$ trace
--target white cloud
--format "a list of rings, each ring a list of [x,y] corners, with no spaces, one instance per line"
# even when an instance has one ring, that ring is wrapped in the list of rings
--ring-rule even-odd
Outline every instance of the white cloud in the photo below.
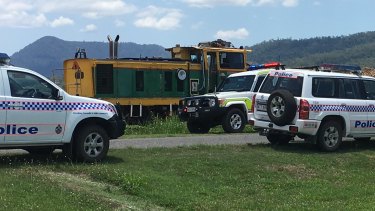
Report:
[[[48,24],[48,21],[44,13],[33,12],[33,5],[19,0],[0,0],[0,26],[14,27],[23,28],[30,28],[43,26]]]
[[[298,0],[283,0],[282,3],[283,6],[288,7],[296,7],[298,4]]]
[[[115,25],[116,27],[120,27],[125,26],[125,22],[121,20],[117,19],[115,21]]]
[[[287,7],[294,7],[298,5],[299,0],[182,0],[190,6],[195,7],[207,7],[226,6],[245,6],[250,5],[255,6],[280,5]]]
[[[241,6],[245,6],[251,2],[253,0],[182,0],[185,2],[190,6],[197,7],[211,7],[227,5]]]
[[[93,24],[88,24],[90,25],[86,25],[85,28],[84,28],[79,31],[84,32],[92,32],[97,30],[97,26]]]
[[[274,5],[278,5],[280,4],[285,7],[294,7],[298,5],[299,1],[300,0],[255,0],[251,3],[255,6],[261,6]]]
[[[154,28],[160,30],[170,30],[179,27],[180,21],[183,16],[180,10],[176,9],[171,9],[152,6],[149,6],[137,15],[138,18],[134,23],[135,26],[143,28]]]
[[[82,14],[82,16],[95,19],[104,17],[109,16],[117,16],[131,13],[137,10],[135,5],[125,3],[123,0],[105,0],[107,1],[99,0],[78,0],[72,1],[50,0],[38,0],[37,4],[40,11],[48,13],[58,11],[70,12],[75,13]]]
[[[72,19],[63,17],[64,16],[60,16],[59,18],[52,21],[51,23],[51,27],[57,27],[67,25],[73,25],[74,23],[74,21]]]
[[[249,32],[244,28],[239,28],[241,29],[233,30],[224,31],[222,30],[218,31],[215,36],[216,39],[230,40],[237,39],[245,39],[249,36]]]

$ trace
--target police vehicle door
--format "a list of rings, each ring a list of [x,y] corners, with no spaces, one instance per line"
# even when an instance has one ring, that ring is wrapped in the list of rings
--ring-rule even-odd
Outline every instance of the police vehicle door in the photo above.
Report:
[[[4,80],[4,85],[6,88],[8,93],[7,104],[7,115],[5,131],[6,135],[5,142],[10,143],[15,142],[20,143],[42,143],[61,142],[64,133],[66,113],[63,104],[63,100],[59,101],[53,98],[53,92],[57,89],[49,83],[36,75],[25,72],[8,70],[7,72],[3,73],[3,77],[10,80]]]
[[[5,110],[6,100],[4,90],[4,88],[3,84],[1,84],[0,89],[0,124],[0,144],[3,144],[4,142],[5,132],[4,127],[5,129],[6,117],[6,108]],[[2,82],[4,81],[2,76],[0,73],[0,81]]]
[[[346,78],[342,80],[343,84],[344,96],[340,97],[338,100],[343,109],[342,110],[342,115],[347,116],[350,121],[350,133],[354,135],[357,134],[361,134],[366,133],[366,126],[364,126],[367,121],[367,105],[364,95],[361,80],[355,79],[348,79]]]
[[[368,112],[368,118],[366,124],[366,132],[369,134],[375,134],[375,80],[363,80],[364,87],[367,104]]]

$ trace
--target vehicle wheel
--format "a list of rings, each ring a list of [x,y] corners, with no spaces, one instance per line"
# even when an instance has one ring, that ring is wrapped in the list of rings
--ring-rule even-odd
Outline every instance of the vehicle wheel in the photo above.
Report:
[[[95,125],[89,125],[80,129],[77,133],[75,137],[75,147],[74,152],[75,150],[75,156],[78,161],[89,162],[94,162],[102,160],[107,154],[109,147],[109,138],[106,132],[102,127]]]
[[[357,141],[368,141],[372,138],[370,137],[363,137],[359,138],[353,138]]]
[[[286,90],[277,90],[273,92],[272,92],[267,102],[267,113],[269,117],[272,122],[279,126],[283,126],[288,124],[294,119],[297,109],[297,105],[295,100],[293,94]]]
[[[291,136],[284,134],[270,134],[266,136],[269,142],[273,145],[285,145],[289,143],[292,138]]]
[[[203,123],[197,122],[199,121],[194,121],[188,120],[187,123],[187,127],[190,133],[199,133],[203,134],[204,133],[208,133],[210,129],[211,128]]]
[[[230,133],[238,133],[242,132],[245,126],[246,121],[244,113],[239,109],[235,108],[234,109],[230,109],[226,114],[223,119],[222,126],[225,132]]]
[[[24,148],[24,150],[25,150],[31,154],[34,155],[48,155],[52,154],[55,149],[55,147],[50,147],[46,146],[48,147],[32,147]]]
[[[317,137],[317,141],[320,148],[325,151],[334,151],[338,149],[342,142],[342,129],[339,123],[335,121],[328,121],[321,125],[321,126],[318,132]]]

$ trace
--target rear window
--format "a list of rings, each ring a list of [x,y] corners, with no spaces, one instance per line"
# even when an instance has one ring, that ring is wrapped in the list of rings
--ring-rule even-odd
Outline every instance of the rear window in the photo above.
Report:
[[[254,81],[255,75],[247,75],[249,76],[244,76],[230,77],[226,78],[218,89],[218,91],[222,92],[231,91],[239,91],[237,92],[246,91],[250,91],[251,88]]]
[[[301,96],[303,81],[303,77],[291,78],[286,77],[282,77],[268,76],[265,80],[260,90],[261,93],[271,93],[276,90],[279,89],[284,89],[290,91],[294,96],[299,97]]]

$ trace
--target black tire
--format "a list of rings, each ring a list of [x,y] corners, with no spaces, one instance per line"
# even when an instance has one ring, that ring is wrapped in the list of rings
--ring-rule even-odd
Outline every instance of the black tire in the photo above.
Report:
[[[188,120],[187,123],[187,127],[190,133],[196,133],[201,134],[208,133],[210,129],[211,128],[207,125],[206,125],[203,123],[196,121]]]
[[[293,95],[292,93],[286,90],[277,90],[273,92],[272,92],[267,102],[267,113],[269,117],[272,122],[279,126],[283,126],[291,123],[294,118],[296,114],[297,109],[297,105]]]
[[[317,142],[320,149],[324,151],[330,152],[334,151],[338,149],[342,142],[342,128],[340,124],[336,121],[331,120],[331,121],[324,122],[320,127],[317,136]]]
[[[55,147],[47,146],[45,147],[32,147],[24,148],[24,150],[25,150],[31,154],[34,155],[51,155],[55,149]]]
[[[238,133],[242,132],[244,128],[246,123],[246,119],[244,114],[241,110],[237,108],[232,108],[234,109],[231,109],[225,114],[223,119],[222,126],[223,130],[228,133]]]
[[[79,130],[75,136],[74,145],[75,158],[79,161],[86,162],[96,162],[102,160],[107,154],[109,147],[109,137],[106,131],[101,127],[97,125],[89,125],[81,128]]]
[[[372,138],[370,137],[363,137],[359,138],[353,138],[357,141],[368,141]]]
[[[269,142],[273,145],[285,145],[289,143],[292,138],[291,136],[284,134],[269,134],[266,136]]]

